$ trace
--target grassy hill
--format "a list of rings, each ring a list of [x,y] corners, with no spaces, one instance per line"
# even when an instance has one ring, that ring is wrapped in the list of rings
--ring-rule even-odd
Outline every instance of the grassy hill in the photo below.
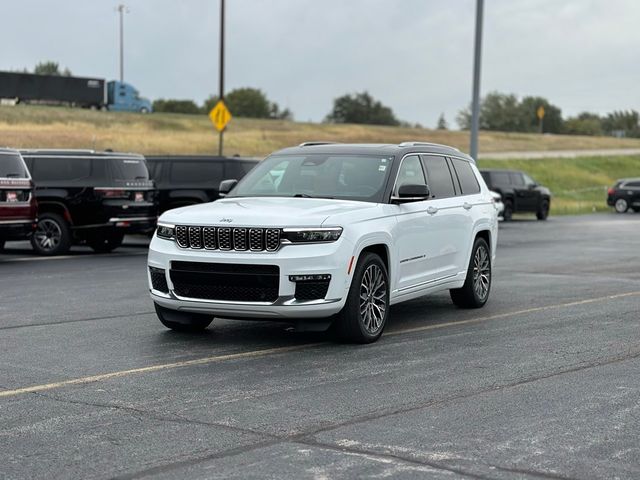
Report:
[[[218,137],[207,116],[172,114],[142,114],[89,111],[77,109],[28,106],[0,106],[0,145],[21,148],[34,147],[111,149],[144,153],[217,153]],[[261,157],[277,149],[310,140],[329,140],[343,142],[384,142],[397,143],[408,140],[422,140],[453,145],[464,151],[468,150],[468,132],[434,130],[410,128],[300,123],[283,121],[234,118],[225,135],[225,153]],[[640,176],[640,155],[585,158],[549,158],[533,160],[479,160],[479,167],[510,168],[525,170],[541,183],[548,186],[554,194],[551,214],[588,212],[607,209],[605,202],[606,189],[619,177]],[[591,137],[490,132],[480,132],[480,152],[546,151],[567,150],[640,148],[640,139],[619,139],[608,137]]]
[[[113,149],[145,153],[217,153],[218,136],[206,115],[115,113],[55,107],[17,106],[0,106],[0,145],[24,148],[32,147]],[[329,140],[343,142],[382,142],[397,143],[408,140],[418,140],[449,144],[468,152],[469,132],[392,127],[301,123],[284,121],[234,118],[225,134],[225,153],[260,157],[280,148],[311,140]],[[625,148],[640,148],[640,139],[618,139],[610,137],[591,137],[491,132],[480,132],[480,152]]]

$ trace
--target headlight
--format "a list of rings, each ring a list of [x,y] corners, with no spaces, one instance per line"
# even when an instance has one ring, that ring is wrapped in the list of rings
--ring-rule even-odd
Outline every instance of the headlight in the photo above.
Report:
[[[174,225],[158,223],[156,233],[159,238],[168,239],[174,239],[174,235],[175,227]]]
[[[339,239],[343,230],[341,227],[329,227],[325,228],[287,228],[283,229],[283,238],[293,243],[316,243],[333,242]]]

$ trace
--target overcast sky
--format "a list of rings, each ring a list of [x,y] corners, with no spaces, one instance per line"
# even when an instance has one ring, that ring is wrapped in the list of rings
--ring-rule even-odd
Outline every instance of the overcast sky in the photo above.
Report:
[[[392,108],[400,119],[434,127],[441,111],[455,128],[455,114],[470,102],[475,8],[475,0],[227,0],[226,90],[246,86],[261,88],[272,100],[292,110],[297,121],[321,121],[328,112],[334,98],[345,93],[366,90]],[[486,0],[485,5],[482,81],[482,94],[495,90],[523,95],[543,95],[561,108],[565,116],[585,110],[603,113],[616,109],[640,109],[640,0]],[[149,98],[191,98],[198,103],[218,89],[218,0],[125,0],[131,11],[125,17],[125,78]],[[32,68],[39,60],[54,60],[78,75],[118,78],[117,0],[2,0],[2,15],[0,69]]]

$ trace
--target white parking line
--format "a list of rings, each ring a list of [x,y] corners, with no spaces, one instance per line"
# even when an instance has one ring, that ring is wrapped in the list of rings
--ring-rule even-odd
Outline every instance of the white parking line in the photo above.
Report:
[[[280,347],[230,354],[211,356],[190,360],[130,369],[72,379],[51,383],[32,386],[9,390],[0,391],[0,398],[17,396],[23,394],[51,390],[68,386],[87,384],[137,374],[148,373],[196,365],[201,365],[231,360],[261,357],[283,353],[298,351],[322,345],[326,342],[317,342],[292,346]],[[558,308],[563,308],[613,300],[627,297],[640,296],[640,291],[634,291],[625,293],[600,297],[564,303],[548,305],[460,321],[456,321],[403,329],[387,332],[384,336],[390,336],[432,330],[454,326],[473,324],[493,320],[501,319]]]

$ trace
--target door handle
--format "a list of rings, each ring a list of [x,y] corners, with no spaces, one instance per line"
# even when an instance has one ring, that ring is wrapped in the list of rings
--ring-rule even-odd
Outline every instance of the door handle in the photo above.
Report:
[[[438,212],[438,208],[433,206],[429,206],[427,209],[427,213],[431,215],[436,214]]]
[[[472,205],[467,202],[466,202],[463,204],[463,208],[467,210],[470,210],[472,207]]]

